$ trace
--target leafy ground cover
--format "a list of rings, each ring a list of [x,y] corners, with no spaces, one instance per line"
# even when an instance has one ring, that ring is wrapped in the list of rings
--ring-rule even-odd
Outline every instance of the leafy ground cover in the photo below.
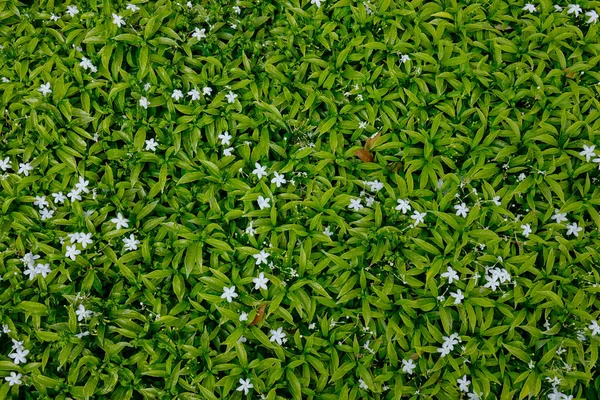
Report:
[[[0,398],[29,399],[401,399],[598,399],[600,199],[600,147],[598,3],[416,1],[282,0],[181,2],[39,1],[27,3],[0,1],[0,208]]]

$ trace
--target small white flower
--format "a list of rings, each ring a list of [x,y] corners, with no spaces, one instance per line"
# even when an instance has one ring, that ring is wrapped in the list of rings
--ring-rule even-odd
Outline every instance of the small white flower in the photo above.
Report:
[[[8,356],[13,359],[13,363],[18,365],[18,364],[27,362],[26,357],[29,353],[29,350],[24,350],[21,348],[17,348],[14,353],[9,354]]]
[[[447,267],[447,272],[441,274],[442,277],[448,279],[448,283],[451,284],[452,284],[454,280],[460,280],[460,279],[456,271],[451,267]]]
[[[76,200],[81,201],[82,199],[81,195],[80,197],[81,191],[75,188],[73,188],[68,194],[67,192],[67,197],[69,197],[70,201],[73,202]]]
[[[327,226],[324,231],[323,233],[327,236],[329,237],[333,236],[333,232],[331,232],[329,226]]]
[[[72,5],[71,5],[67,7],[67,9],[66,13],[73,17],[80,12],[77,7]]]
[[[84,249],[88,247],[86,246],[93,243],[92,239],[92,233],[81,233],[79,236],[77,241],[81,244]]]
[[[52,218],[53,214],[54,214],[54,210],[44,208],[40,210],[41,220],[44,221],[48,219]]]
[[[57,203],[64,204],[66,197],[63,193],[62,191],[57,193],[52,193],[52,195],[54,198],[54,202]]]
[[[364,208],[364,207],[361,203],[361,199],[359,198],[357,199],[351,199],[350,201],[350,205],[349,203],[348,208],[355,210],[353,211],[358,211]]]
[[[239,6],[233,6],[233,9],[235,13],[240,14],[241,12],[241,10]]]
[[[456,213],[457,216],[467,217],[467,213],[469,212],[469,209],[464,202],[459,205],[455,205],[454,208],[457,210]]]
[[[79,65],[86,70],[90,69],[91,70],[94,72],[98,71],[97,70],[96,68],[88,58],[84,57],[82,57],[82,60]]]
[[[82,321],[85,319],[90,319],[93,313],[91,310],[86,310],[86,309],[81,303],[78,308],[75,312],[78,318],[78,321]]]
[[[450,295],[455,298],[454,305],[456,305],[460,304],[463,299],[465,298],[460,289],[458,289],[456,293],[451,292]]]
[[[48,82],[39,86],[41,87],[37,90],[45,96],[51,93],[52,93],[51,86],[50,82]]]
[[[554,5],[554,8],[556,12],[560,12],[564,9],[559,5]]]
[[[567,7],[567,13],[570,14],[574,13],[577,18],[582,11],[582,10],[581,6],[577,4],[569,4]]]
[[[411,60],[409,56],[406,54],[402,54],[400,57],[400,62],[404,63],[402,64],[406,63],[406,62]]]
[[[384,184],[380,182],[377,180],[371,182],[367,182],[370,187],[370,190],[373,191],[377,192],[384,188]]]
[[[179,101],[184,96],[182,91],[178,89],[175,89],[172,94],[171,96],[175,101]]]
[[[65,256],[73,261],[75,261],[77,255],[81,254],[81,251],[76,248],[76,245],[71,245],[73,246],[67,246]]]
[[[365,129],[367,126],[367,121],[361,121],[359,124],[359,129]]]
[[[375,201],[375,198],[370,196],[365,199],[366,203],[367,208],[368,207],[371,207]]]
[[[44,196],[36,196],[35,199],[34,205],[38,206],[40,208],[44,208],[48,206],[49,204],[47,200],[46,202],[46,197]]]
[[[594,24],[598,22],[599,17],[598,13],[594,10],[592,10],[585,13],[585,15],[589,17],[588,21],[586,22],[589,24]]]
[[[147,109],[150,104],[150,103],[146,97],[141,97],[139,101],[139,105],[145,109]]]
[[[367,385],[366,384],[363,379],[359,379],[359,387],[364,390],[368,390],[369,389]]]
[[[135,238],[134,234],[131,234],[129,238],[123,238],[123,242],[125,245],[124,249],[128,251],[133,250],[137,250],[137,245],[141,242]]]
[[[50,19],[51,20],[55,22],[59,19],[60,19],[60,17],[56,15],[53,13],[52,12]]]
[[[592,332],[592,334],[593,336],[600,335],[600,327],[599,323],[595,320],[593,320],[588,327]]]
[[[10,159],[11,158],[7,157],[3,160],[0,160],[0,170],[1,168],[4,173],[7,169],[12,169],[11,165],[10,164]]]
[[[578,227],[578,225],[575,221],[574,223],[570,224],[567,225],[568,230],[566,234],[569,235],[575,235],[577,238],[579,233],[579,232],[583,230],[583,228],[582,227]]]
[[[192,2],[190,1],[189,0],[186,4],[188,8],[192,8],[193,6]]]
[[[243,391],[245,396],[246,395],[247,395],[250,389],[254,387],[249,378],[245,380],[241,378],[239,380],[240,386],[235,390],[238,391]]]
[[[48,274],[52,272],[49,263],[45,263],[47,264],[37,264],[36,267],[36,274],[42,275],[43,278],[46,278]]]
[[[532,230],[529,224],[523,224],[522,226],[521,224],[521,229],[523,229],[523,233],[522,234],[526,237],[528,237],[532,232]]]
[[[118,213],[116,218],[111,219],[110,222],[111,222],[117,225],[116,226],[115,229],[119,230],[120,229],[123,227],[126,228],[128,228],[128,224],[129,220],[123,217],[124,216],[120,213]]]
[[[256,232],[252,225],[253,225],[252,220],[249,225],[246,229],[245,231],[246,233],[247,234],[252,237],[254,236]]]
[[[5,377],[5,379],[9,384],[11,386],[18,385],[22,384],[21,378],[24,376],[20,373],[15,373],[14,371],[10,373],[10,376]]]
[[[408,360],[402,360],[402,371],[410,375],[414,374],[413,373],[413,371],[416,367],[416,365],[413,360],[409,358]]]
[[[551,219],[555,220],[556,223],[566,222],[568,220],[566,217],[566,213],[561,213],[558,211],[560,210],[555,208],[555,212]]]
[[[81,192],[88,193],[89,193],[89,189],[86,187],[89,185],[89,181],[85,180],[84,178],[80,176],[79,179],[78,183],[75,184],[76,189]]]
[[[125,26],[125,21],[123,17],[117,14],[113,13],[112,15],[113,19],[113,24],[117,25],[120,29],[124,24]]]
[[[192,101],[201,99],[200,98],[200,92],[195,88],[193,89],[187,93],[189,95],[187,96],[192,96]]]
[[[324,0],[311,0],[311,4],[313,4],[317,6],[317,8],[320,8],[321,4]]]
[[[270,208],[270,203],[269,205],[270,199],[271,198],[266,198],[262,196],[259,196],[257,201],[259,206],[261,210],[265,208]]]
[[[260,265],[262,263],[267,264],[267,259],[270,255],[265,250],[261,250],[261,252],[257,254],[254,254],[253,256],[256,260],[256,265]]]
[[[227,287],[223,287],[223,293],[221,296],[221,298],[225,299],[229,302],[227,303],[231,303],[234,297],[235,298],[239,296],[237,295],[239,294],[235,293],[235,286],[233,286],[229,288]]]
[[[203,93],[206,97],[207,96],[211,95],[212,91],[212,88],[207,86],[203,88]]]
[[[255,285],[254,289],[256,290],[261,289],[267,290],[267,284],[269,281],[269,279],[265,277],[263,272],[260,272],[259,276],[253,279],[253,281],[252,281]]]
[[[155,152],[158,146],[158,142],[155,141],[154,138],[152,138],[150,139],[145,141],[146,147],[145,145],[145,150]]]
[[[229,91],[229,92],[226,96],[228,103],[234,103],[236,98],[239,96],[231,91]]]
[[[411,210],[411,207],[408,200],[399,199],[397,200],[398,204],[395,208],[395,209],[399,211],[401,210],[403,214],[406,214],[406,212]]]
[[[247,321],[248,319],[248,314],[246,312],[242,312],[239,317],[239,321],[242,322]]]
[[[192,37],[196,38],[199,41],[204,38],[206,38],[206,36],[205,29],[200,29],[197,27],[196,27],[192,35]]]
[[[232,138],[232,137],[227,130],[225,132],[218,135],[218,138],[221,139],[221,145],[230,145],[230,142]]]
[[[286,341],[286,335],[281,326],[276,330],[270,330],[270,334],[271,336],[269,340],[272,342],[274,341],[281,345]]]
[[[579,154],[586,157],[586,161],[589,162],[591,158],[591,157],[595,156],[595,151],[594,153],[595,147],[595,145],[590,146],[584,145],[583,147],[584,149]]]
[[[493,201],[496,206],[500,206],[501,205],[500,196],[495,196],[493,199]]]
[[[426,215],[426,213],[425,212],[421,213],[415,210],[413,215],[411,217],[414,221],[415,219],[414,226],[420,225],[418,224],[420,223],[424,223],[424,218]]]
[[[134,12],[138,11],[140,9],[137,5],[129,3],[128,3],[126,7],[126,9],[131,11]]]
[[[80,339],[86,336],[89,336],[90,334],[90,332],[89,331],[85,331],[74,335],[76,337]]]
[[[274,177],[271,181],[271,183],[275,183],[278,188],[282,185],[287,183],[287,181],[284,176],[284,174],[279,174],[278,172],[274,172]]]
[[[257,176],[259,180],[264,176],[268,176],[267,172],[266,171],[266,166],[261,166],[257,161],[255,164],[255,168],[252,173],[253,174]]]
[[[527,3],[523,8],[524,11],[529,11],[527,12],[533,13],[537,11],[535,6],[533,4],[529,3]]]
[[[457,383],[459,386],[459,390],[463,392],[468,392],[469,390],[469,386],[471,382],[471,381],[468,380],[466,375],[465,375],[461,378],[457,379]]]
[[[524,173],[520,173],[517,179],[520,181],[524,181],[522,180],[526,179],[526,175]]]

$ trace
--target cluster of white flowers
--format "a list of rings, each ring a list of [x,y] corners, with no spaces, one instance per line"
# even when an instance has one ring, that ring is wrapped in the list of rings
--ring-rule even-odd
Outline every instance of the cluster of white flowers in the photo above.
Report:
[[[579,4],[567,4],[567,14],[575,14],[576,19],[579,15],[579,14],[584,12],[582,8]],[[589,18],[587,21],[588,24],[594,24],[598,22],[599,16],[595,10],[591,10],[584,13]],[[532,13],[537,12],[537,9],[535,5],[531,3],[527,3],[522,9],[527,12]],[[555,12],[563,12],[563,7],[558,4],[554,5]]]
[[[82,61],[80,62],[80,66],[86,70],[90,69],[93,73],[96,73],[97,71],[97,67],[94,66],[92,62],[88,58],[84,57],[82,57]]]
[[[438,352],[441,353],[441,357],[444,357],[454,350],[454,346],[457,344],[462,342],[462,341],[459,334],[455,333],[454,333],[449,336],[450,337],[444,336],[443,337],[444,343],[443,341],[442,347],[437,349]]]
[[[29,353],[29,350],[25,350],[23,346],[23,342],[12,339],[13,343],[13,344],[12,348],[13,352],[9,354],[9,358],[13,359],[13,363],[19,365],[17,364],[25,363],[27,362],[26,357]]]
[[[489,288],[494,291],[502,284],[507,282],[511,282],[511,277],[507,270],[503,268],[493,267],[486,267],[486,273],[485,278],[487,282],[483,287]]]
[[[35,264],[35,260],[41,258],[37,255],[33,255],[32,253],[28,253],[21,259],[25,264],[26,268],[23,273],[24,275],[28,275],[30,280],[35,279],[38,275],[42,275],[43,278],[46,278],[48,274],[52,272],[51,268],[49,263],[44,264],[40,263]]]

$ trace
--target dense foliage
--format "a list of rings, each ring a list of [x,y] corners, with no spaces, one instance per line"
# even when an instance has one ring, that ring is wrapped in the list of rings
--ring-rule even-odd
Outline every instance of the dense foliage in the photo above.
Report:
[[[600,214],[600,138],[598,1],[567,4],[506,2],[301,0],[112,2],[91,0],[71,2],[2,0],[0,4],[0,278],[0,398],[41,399],[387,399],[597,399],[600,381],[597,365],[600,339]]]

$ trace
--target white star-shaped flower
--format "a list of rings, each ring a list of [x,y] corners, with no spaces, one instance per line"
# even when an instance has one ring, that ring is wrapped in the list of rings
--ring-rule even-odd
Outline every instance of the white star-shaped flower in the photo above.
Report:
[[[258,277],[253,279],[253,283],[255,284],[254,290],[262,289],[267,290],[267,284],[269,281],[269,279],[265,277],[263,272],[260,272],[260,273]]]
[[[235,390],[238,391],[243,391],[245,396],[246,395],[247,395],[250,389],[254,387],[249,378],[245,380],[241,378],[239,380],[240,386]]]
[[[246,312],[242,312],[239,317],[239,321],[242,322],[247,321],[248,319],[248,314]]]
[[[272,342],[274,341],[281,345],[286,341],[286,335],[281,326],[276,330],[270,330],[270,334],[271,336],[269,340]]]
[[[402,371],[410,375],[414,374],[413,373],[413,371],[416,367],[416,365],[412,359],[407,359],[409,360],[402,360]]]
[[[350,205],[349,203],[348,208],[355,210],[353,211],[358,211],[365,207],[361,204],[361,199],[359,198],[357,199],[351,199],[350,201]]]
[[[124,249],[128,251],[135,250],[137,250],[137,245],[141,242],[135,238],[134,234],[131,234],[129,238],[123,238],[123,243],[125,244]]]
[[[255,168],[252,173],[257,176],[259,180],[263,177],[269,176],[268,175],[266,171],[266,166],[261,166],[257,161],[255,164]]]
[[[239,296],[237,295],[239,294],[235,293],[235,286],[233,286],[229,288],[227,287],[223,287],[223,293],[221,296],[221,298],[226,299],[228,303],[231,303],[234,297],[235,298]]]
[[[65,199],[66,201],[66,196],[64,195],[62,191],[61,191],[57,193],[52,193],[53,199],[54,197],[54,202],[57,203],[64,204]]]
[[[10,164],[10,159],[11,158],[7,157],[3,160],[0,160],[0,170],[1,168],[4,173],[7,169],[12,169],[11,165]]]
[[[175,89],[172,94],[171,96],[175,101],[179,101],[184,96],[182,91],[178,89]]]
[[[556,12],[560,12],[564,9],[559,5],[554,5],[555,10]]]
[[[259,206],[262,211],[265,208],[270,208],[270,203],[269,205],[270,199],[271,198],[266,198],[262,196],[259,196],[257,200]]]
[[[212,91],[212,88],[207,86],[203,88],[203,93],[206,97],[207,96],[211,95]]]
[[[279,174],[278,172],[274,172],[274,177],[271,181],[271,183],[275,183],[278,189],[282,185],[287,183],[287,181],[284,176],[284,174]]]
[[[501,204],[500,196],[495,196],[492,201],[493,201],[496,206],[500,206]]]
[[[459,390],[463,392],[469,392],[469,386],[471,382],[471,381],[468,380],[466,375],[464,375],[463,378],[461,378],[457,379],[457,383],[459,386]]]
[[[40,212],[41,220],[44,221],[48,219],[52,218],[53,214],[54,214],[54,210],[44,208],[40,210]]]
[[[145,109],[147,109],[150,104],[150,103],[146,97],[141,97],[139,101],[139,105]]]
[[[591,158],[591,157],[595,156],[594,149],[595,151],[595,145],[590,146],[584,145],[583,147],[584,149],[579,154],[586,157],[586,161],[589,162]]]
[[[398,205],[394,208],[399,211],[401,210],[403,214],[406,214],[406,212],[411,210],[411,207],[408,200],[400,199],[397,200]]]
[[[524,11],[529,11],[527,12],[533,13],[537,11],[535,6],[533,4],[529,3],[527,3],[523,8]]]
[[[201,29],[200,30],[197,26],[192,34],[192,37],[196,38],[199,41],[204,38],[206,38],[205,28]]]
[[[145,141],[146,147],[145,145],[145,150],[150,151],[151,151],[155,152],[158,146],[158,142],[156,142],[154,138],[150,138],[152,139],[146,140]]]
[[[117,225],[116,226],[115,229],[119,230],[120,229],[123,227],[126,228],[128,228],[128,224],[129,220],[123,217],[124,216],[120,213],[118,213],[116,218],[111,219],[110,222],[111,222]]]
[[[447,267],[447,272],[441,274],[441,275],[443,278],[447,278],[449,284],[453,283],[454,280],[460,280],[459,276],[458,276],[456,271],[451,267]]]
[[[51,93],[52,93],[51,86],[50,82],[46,82],[48,83],[42,84],[41,83],[40,88],[37,90],[45,96]]]
[[[426,215],[426,213],[425,212],[421,213],[415,210],[413,215],[410,217],[415,220],[415,221],[414,225],[416,226],[420,224],[418,223],[424,223],[424,218]]]
[[[81,254],[81,251],[76,248],[76,245],[71,245],[73,246],[67,246],[65,256],[73,261],[75,261],[77,255]]]
[[[566,234],[569,235],[573,235],[577,237],[578,237],[579,232],[583,230],[583,228],[582,227],[578,227],[578,224],[575,222],[571,224],[566,225],[568,230]]]
[[[457,210],[456,213],[457,216],[467,217],[467,213],[469,212],[469,209],[464,202],[459,205],[455,205],[454,208]]]
[[[254,254],[253,256],[256,260],[256,265],[260,265],[262,263],[267,264],[267,259],[270,255],[265,250],[261,250],[261,252],[257,254]]]
[[[532,230],[529,224],[523,224],[522,226],[521,224],[521,229],[523,229],[523,234],[526,238],[527,237],[532,233]]]
[[[239,96],[231,91],[229,91],[229,93],[225,96],[227,99],[229,104],[230,103],[234,103],[236,98]]]
[[[313,4],[317,6],[317,8],[320,8],[321,4],[324,0],[311,0],[311,4]]]
[[[56,15],[53,13],[52,12],[50,19],[51,20],[55,22],[59,19],[60,19],[60,17]]]
[[[125,26],[125,21],[123,17],[117,14],[113,13],[112,15],[113,19],[113,24],[117,25],[120,29],[124,24]]]
[[[569,4],[567,8],[567,13],[570,14],[574,13],[577,18],[582,11],[583,11],[580,5],[576,4]]]
[[[14,352],[8,355],[9,357],[13,359],[13,363],[19,365],[17,364],[25,363],[27,362],[26,357],[29,353],[29,350],[25,350],[18,348]]]
[[[232,138],[228,131],[226,131],[218,135],[218,138],[221,139],[221,145],[230,145],[230,141]]]
[[[333,236],[333,232],[331,232],[329,226],[327,226],[324,231],[323,233],[327,236],[329,237]]]
[[[75,184],[75,188],[79,191],[85,193],[89,193],[89,189],[86,187],[89,185],[89,181],[84,179],[81,175],[79,178],[79,179],[78,183]]]
[[[67,7],[67,9],[66,13],[73,17],[80,12],[77,7],[72,5],[71,5]]]
[[[200,98],[200,92],[195,88],[193,89],[186,94],[189,94],[187,95],[192,97],[192,101],[201,99]]]
[[[22,384],[21,378],[24,376],[20,373],[17,373],[13,371],[11,373],[10,371],[10,376],[5,377],[5,379],[9,384],[11,386],[18,385]]]
[[[400,57],[400,62],[404,63],[402,64],[406,63],[406,62],[411,60],[409,56],[410,55],[404,54],[403,53]]]
[[[592,334],[593,336],[600,335],[600,327],[599,323],[595,320],[592,320],[592,321],[588,327],[592,332]]]
[[[93,313],[91,310],[86,310],[86,308],[81,304],[80,304],[75,312],[78,318],[78,321],[84,321],[82,320],[87,319],[91,318],[91,317]]]
[[[131,11],[134,12],[138,11],[140,9],[137,5],[129,3],[128,3],[126,7],[126,9]]]
[[[598,22],[599,17],[598,13],[594,10],[592,10],[585,13],[585,15],[589,17],[588,21],[586,22],[589,24],[594,24]]]
[[[460,304],[463,299],[465,298],[460,289],[458,289],[456,293],[452,292],[451,291],[450,295],[455,298],[454,303],[454,305],[456,305]]]

